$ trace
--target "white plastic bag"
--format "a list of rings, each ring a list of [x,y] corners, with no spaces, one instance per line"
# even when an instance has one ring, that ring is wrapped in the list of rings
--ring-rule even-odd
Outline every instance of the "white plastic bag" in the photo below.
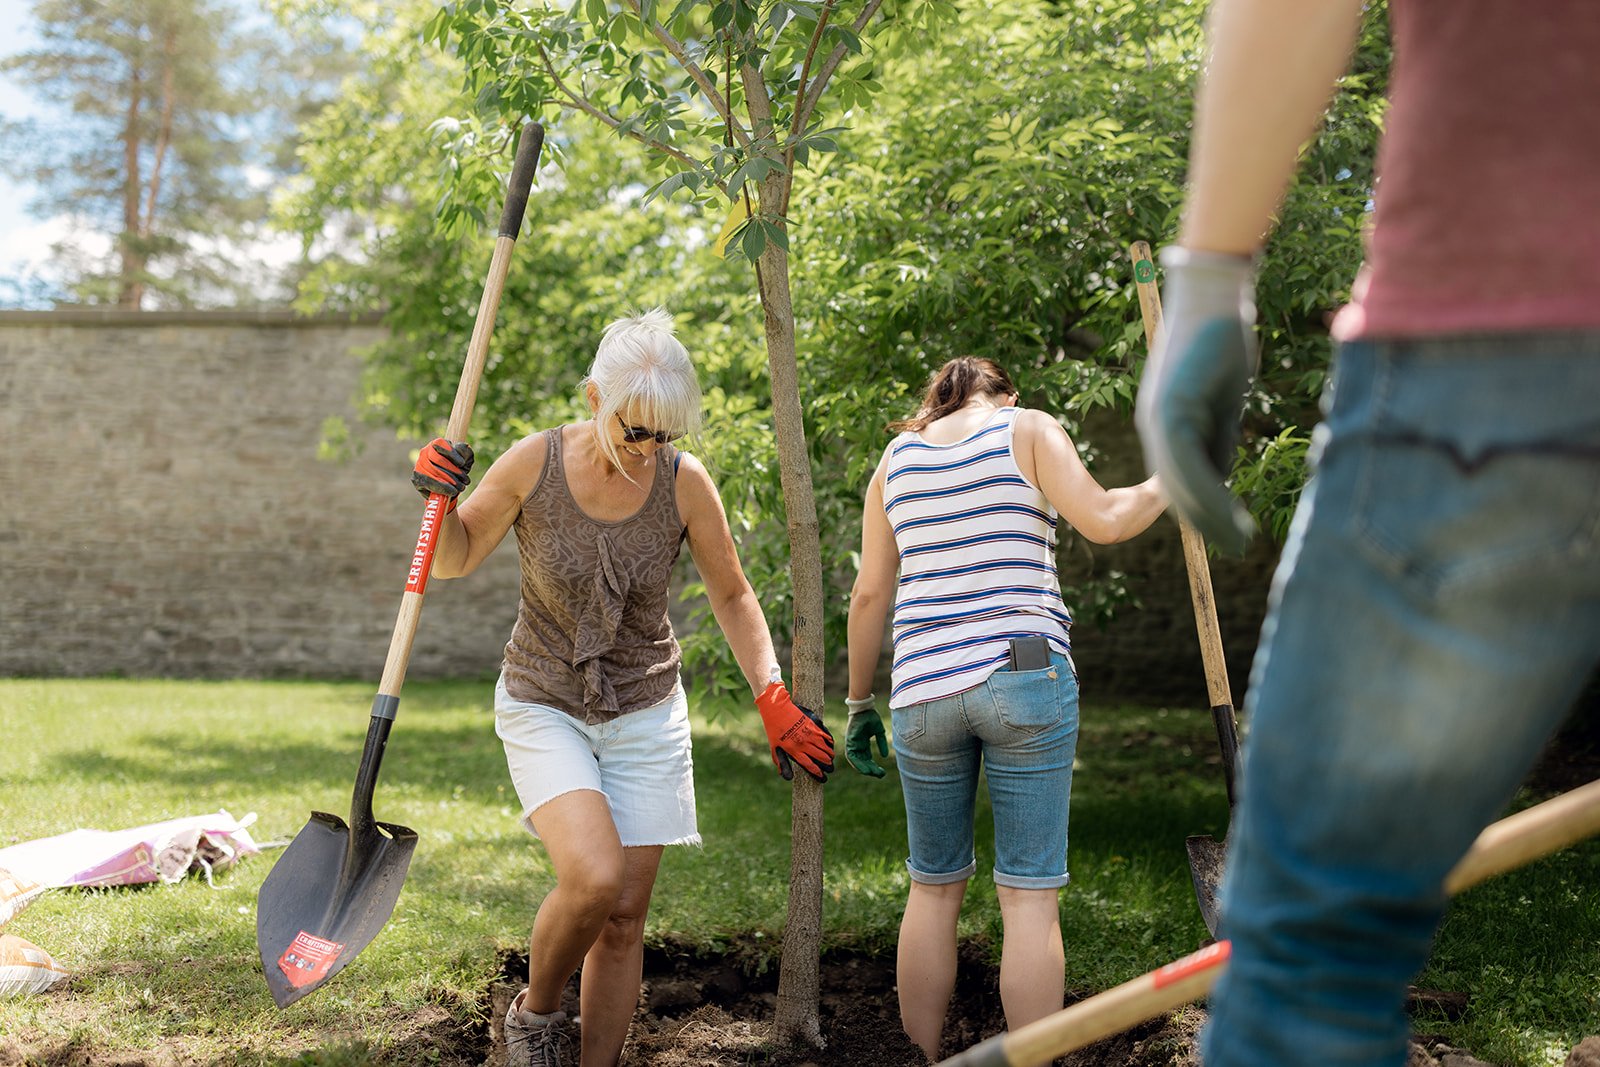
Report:
[[[176,882],[192,870],[201,869],[209,880],[210,874],[260,850],[246,829],[256,820],[253,812],[239,820],[222,811],[209,815],[187,817],[118,831],[83,829],[0,849],[0,866],[15,876],[48,887],[129,885],[160,881]]]

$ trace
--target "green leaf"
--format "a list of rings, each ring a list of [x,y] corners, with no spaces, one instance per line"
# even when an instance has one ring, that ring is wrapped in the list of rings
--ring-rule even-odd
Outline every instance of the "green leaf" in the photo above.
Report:
[[[688,172],[679,172],[669,176],[649,189],[642,198],[642,203],[647,204],[659,197],[664,198],[684,187]]]
[[[788,252],[789,248],[788,236],[785,230],[777,224],[763,219],[760,223],[765,240]]]
[[[752,262],[758,260],[764,251],[767,243],[766,229],[764,225],[747,225],[739,242],[742,251],[745,257]]]
[[[798,15],[796,9],[782,0],[777,0],[769,10],[767,18],[767,28],[770,35],[775,38],[782,34],[783,29]]]
[[[474,112],[482,118],[491,118],[498,115],[501,98],[501,85],[497,82],[490,82],[481,89],[474,100]]]
[[[824,33],[824,39],[831,37],[836,39],[835,44],[842,44],[848,52],[858,54],[862,52],[861,40],[855,33],[841,25],[830,23]]]
[[[735,16],[734,21],[737,29],[742,33],[747,33],[756,23],[758,12],[754,4],[746,0],[735,0]]]

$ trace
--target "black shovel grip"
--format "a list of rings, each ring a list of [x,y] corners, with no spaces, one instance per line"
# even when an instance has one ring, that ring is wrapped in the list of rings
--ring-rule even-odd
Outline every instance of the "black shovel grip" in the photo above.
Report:
[[[398,698],[380,694],[375,699],[352,796],[351,827],[361,827],[362,833],[374,823],[372,805],[376,782],[389,735],[397,712]]]
[[[1230,810],[1235,805],[1238,743],[1234,715],[1234,708],[1230,705],[1220,705],[1212,707],[1211,712],[1218,736]]]
[[[498,231],[498,236],[515,239],[520,231],[532,182],[542,148],[545,132],[541,124],[532,121],[524,127],[519,136],[514,166],[510,179],[505,203]]]

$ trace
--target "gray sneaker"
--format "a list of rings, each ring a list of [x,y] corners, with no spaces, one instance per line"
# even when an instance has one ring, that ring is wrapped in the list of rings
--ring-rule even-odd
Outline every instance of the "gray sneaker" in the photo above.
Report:
[[[571,1059],[571,1038],[564,1026],[567,1020],[566,1013],[559,1010],[547,1015],[520,1010],[527,991],[523,990],[517,996],[508,1010],[504,1025],[507,1060],[507,1067],[567,1067]]]

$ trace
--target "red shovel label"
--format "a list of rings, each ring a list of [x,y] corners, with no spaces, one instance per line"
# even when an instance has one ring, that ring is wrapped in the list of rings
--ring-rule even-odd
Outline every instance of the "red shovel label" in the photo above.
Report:
[[[448,512],[449,498],[435,492],[428,497],[409,571],[406,591],[423,595],[427,585],[442,519]]]
[[[299,988],[322,980],[326,975],[344,948],[344,944],[317,937],[301,930],[277,962],[292,988]]]
[[[1152,974],[1153,988],[1161,988],[1223,963],[1229,958],[1231,951],[1231,942],[1224,940],[1215,943],[1201,950],[1162,967]]]

